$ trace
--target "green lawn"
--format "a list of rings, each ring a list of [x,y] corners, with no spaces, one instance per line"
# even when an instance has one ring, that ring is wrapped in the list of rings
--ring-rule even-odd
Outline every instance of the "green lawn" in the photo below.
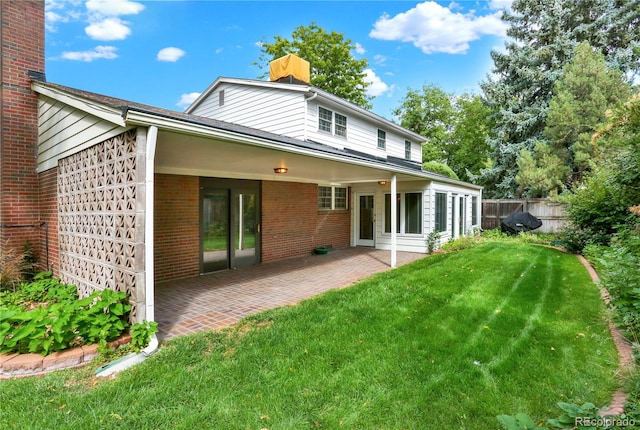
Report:
[[[496,415],[524,412],[536,419],[558,416],[557,401],[607,403],[616,384],[617,354],[603,319],[604,309],[597,289],[576,257],[552,249],[514,243],[487,243],[465,251],[433,256],[373,277],[350,288],[333,291],[295,306],[262,313],[223,333],[208,332],[173,340],[144,363],[109,380],[95,380],[89,369],[59,372],[45,377],[0,381],[0,428],[71,429],[151,429],[155,428],[268,429],[499,429]]]

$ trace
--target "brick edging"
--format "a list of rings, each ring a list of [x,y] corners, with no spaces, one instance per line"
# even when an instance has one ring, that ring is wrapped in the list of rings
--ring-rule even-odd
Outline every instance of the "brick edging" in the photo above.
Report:
[[[57,370],[80,367],[87,364],[99,355],[97,343],[90,345],[85,345],[66,350],[55,352],[46,356],[32,353],[26,354],[0,354],[0,379],[42,375]],[[126,334],[107,344],[109,348],[113,349],[131,342],[131,336]]]
[[[618,327],[617,328],[614,324],[610,317],[607,322],[619,356],[619,366],[623,369],[632,369],[635,365],[632,348],[628,341],[625,339]],[[613,392],[611,404],[600,411],[600,416],[619,415],[624,414],[624,405],[626,401],[627,393],[621,388]],[[592,265],[582,255],[578,255],[579,260],[583,263],[594,283],[599,284],[600,279]],[[602,299],[608,306],[610,302],[610,296],[608,291],[603,287],[598,285]]]

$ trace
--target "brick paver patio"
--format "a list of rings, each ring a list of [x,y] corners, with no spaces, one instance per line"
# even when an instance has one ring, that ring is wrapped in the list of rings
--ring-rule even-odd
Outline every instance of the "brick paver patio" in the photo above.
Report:
[[[155,318],[159,325],[159,338],[163,340],[208,329],[218,329],[232,325],[244,317],[261,311],[295,303],[329,290],[348,286],[373,274],[390,269],[390,252],[368,248],[349,248],[333,251],[326,255],[311,255],[262,264],[242,269],[223,271],[201,276],[156,284],[155,301]],[[397,252],[397,266],[422,258],[424,254],[404,252]]]

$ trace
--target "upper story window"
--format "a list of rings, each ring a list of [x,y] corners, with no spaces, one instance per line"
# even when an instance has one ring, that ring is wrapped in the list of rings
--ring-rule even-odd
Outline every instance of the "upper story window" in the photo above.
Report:
[[[319,107],[319,129],[323,131],[332,132],[332,126],[333,112],[327,109]]]
[[[377,134],[378,138],[377,139],[377,145],[378,149],[386,149],[386,131],[379,129],[378,128]]]
[[[219,101],[219,106],[223,106],[224,105],[225,97],[225,93],[224,89],[222,90],[220,90],[218,95]]]
[[[348,210],[348,195],[346,187],[320,186],[318,188],[318,210]]]
[[[410,160],[411,158],[411,141],[407,140],[405,140],[405,159]]]
[[[319,120],[318,125],[319,130],[328,132],[338,136],[347,137],[347,117],[343,115],[322,107],[319,107],[318,116]]]
[[[348,136],[347,135],[347,117],[343,115],[336,113],[335,114],[335,134],[344,137]]]

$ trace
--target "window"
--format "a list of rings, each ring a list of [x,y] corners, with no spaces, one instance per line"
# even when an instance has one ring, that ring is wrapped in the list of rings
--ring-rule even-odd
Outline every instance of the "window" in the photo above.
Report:
[[[323,210],[331,210],[332,192],[332,187],[322,186],[318,186],[318,209]]]
[[[319,107],[319,129],[323,131],[332,132],[332,122],[333,112],[325,108]]]
[[[339,210],[346,210],[347,208],[347,188],[341,188],[335,187],[334,190],[334,209]]]
[[[221,90],[219,93],[219,106],[223,106],[224,105],[225,97],[224,90]]]
[[[404,212],[405,224],[404,229],[407,234],[422,234],[422,193],[406,193],[405,196],[405,214]]]
[[[391,194],[385,194],[385,233],[391,233]],[[397,219],[396,232],[400,234],[400,209],[401,195],[397,193],[396,202],[396,210],[398,215]]]
[[[348,210],[348,198],[347,187],[318,186],[318,210]]]
[[[318,115],[319,119],[318,126],[319,130],[328,132],[333,134],[337,136],[347,137],[347,118],[346,116],[332,111],[323,107],[319,107]]]
[[[336,113],[335,114],[335,134],[343,137],[347,137],[347,117],[343,115]]]
[[[447,193],[442,193],[436,192],[435,199],[435,232],[441,232],[446,231],[447,217]]]
[[[377,147],[380,149],[386,149],[386,132],[383,130],[378,129],[377,135],[378,133]]]
[[[398,215],[397,217],[396,232],[406,234],[422,234],[423,215],[422,192],[415,192],[413,193],[398,193],[396,196],[395,210]],[[385,233],[391,233],[391,194],[385,194],[385,216],[384,223]]]
[[[472,196],[472,210],[471,208],[472,213],[471,215],[472,221],[472,225],[474,225],[474,226],[478,224],[478,215],[477,211],[478,207],[478,197],[476,196]]]
[[[411,158],[411,141],[405,140],[405,159],[410,160]]]

